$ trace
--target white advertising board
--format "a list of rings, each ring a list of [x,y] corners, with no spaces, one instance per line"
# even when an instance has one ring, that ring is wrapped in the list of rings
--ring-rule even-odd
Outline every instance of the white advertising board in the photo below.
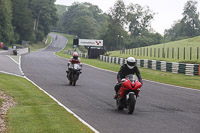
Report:
[[[88,46],[101,47],[103,46],[103,40],[97,40],[83,39],[79,39],[79,45],[82,46]]]

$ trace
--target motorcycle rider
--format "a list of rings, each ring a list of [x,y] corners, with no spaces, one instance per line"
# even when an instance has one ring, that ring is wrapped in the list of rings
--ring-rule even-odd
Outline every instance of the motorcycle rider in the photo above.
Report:
[[[118,83],[116,84],[114,88],[116,93],[114,96],[114,100],[115,99],[117,98],[117,94],[122,84],[121,80],[127,76],[127,75],[132,74],[136,74],[138,78],[139,82],[141,82],[141,84],[143,84],[141,74],[140,76],[140,72],[137,66],[136,65],[136,59],[133,57],[128,57],[126,63],[127,64],[123,64],[120,69],[117,75],[117,79]]]
[[[70,76],[69,70],[71,65],[75,64],[75,63],[80,65],[81,69],[82,68],[82,64],[77,52],[74,52],[72,57],[70,59],[67,65],[68,65],[68,71],[65,72],[67,72],[67,76]]]
[[[81,61],[79,57],[77,52],[74,52],[72,57],[70,59],[68,63],[68,67],[70,64],[75,64],[76,63],[81,64]]]

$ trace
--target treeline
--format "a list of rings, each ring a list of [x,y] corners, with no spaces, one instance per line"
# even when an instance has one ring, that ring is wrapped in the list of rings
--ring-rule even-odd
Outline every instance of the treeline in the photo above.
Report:
[[[63,32],[77,36],[78,38],[93,39],[104,39],[104,45],[107,50],[111,50],[144,46],[160,43],[162,40],[162,36],[158,33],[154,33],[151,27],[150,23],[153,18],[154,14],[148,7],[143,7],[137,4],[130,4],[129,6],[125,6],[123,0],[117,0],[114,6],[110,9],[108,13],[104,13],[98,6],[87,3],[74,3],[68,7],[60,5],[57,5],[57,8],[59,16],[59,21],[57,25],[54,29]],[[65,13],[61,12],[61,8],[65,10]]]
[[[176,21],[170,29],[166,30],[165,29],[165,33],[164,37],[169,40],[171,41],[183,39],[200,35],[200,28],[199,11],[198,13],[197,8],[198,2],[193,0],[188,0],[185,5],[183,11],[182,15],[183,15],[182,19]]]
[[[102,30],[106,24],[108,19],[108,15],[107,14],[103,14],[102,10],[99,9],[98,6],[93,5],[89,3],[75,3],[71,6],[66,8],[66,6],[60,6],[62,5],[57,6],[58,13],[60,18],[58,23],[56,28],[54,29],[67,33],[75,35],[80,38],[90,38],[90,39],[94,38],[99,38],[101,33],[104,31]],[[60,11],[63,9],[66,11],[64,13]]]
[[[0,41],[3,42],[8,45],[12,45],[14,43],[21,43],[22,40],[27,41],[35,42],[42,41],[45,36],[51,31],[51,26],[56,24],[57,20],[58,20],[56,12],[56,9],[54,4],[55,0],[0,0]]]
[[[133,4],[125,5],[123,0],[116,0],[115,4],[107,13],[103,13],[103,11],[96,6],[89,3],[74,3],[69,7],[58,5],[57,6],[59,13],[59,21],[57,25],[54,29],[60,31],[71,34],[75,35],[79,38],[100,39],[104,39],[104,45],[107,50],[115,50],[127,48],[132,48],[152,45],[157,44],[164,42],[176,40],[195,36],[200,35],[199,24],[199,14],[197,11],[197,2],[193,0],[188,0],[184,7],[183,14],[183,19],[174,25],[171,29],[165,30],[165,34],[164,36],[154,31],[151,26],[151,22],[154,18],[155,13],[148,7],[143,7],[138,4]]]

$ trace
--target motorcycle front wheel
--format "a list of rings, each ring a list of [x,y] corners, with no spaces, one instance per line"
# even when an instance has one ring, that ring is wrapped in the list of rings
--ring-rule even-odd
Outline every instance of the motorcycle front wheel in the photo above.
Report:
[[[69,84],[72,85],[72,81],[69,81]]]
[[[72,84],[70,85],[75,86],[76,85],[76,81],[72,81]]]
[[[128,114],[132,114],[134,112],[136,101],[136,95],[134,94],[129,94],[128,105],[127,104]]]

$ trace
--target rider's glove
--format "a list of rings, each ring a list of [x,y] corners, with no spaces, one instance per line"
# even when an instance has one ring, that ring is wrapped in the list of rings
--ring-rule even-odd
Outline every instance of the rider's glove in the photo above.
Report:
[[[67,64],[68,68],[70,64],[70,63],[69,61]]]
[[[142,81],[138,81],[142,84],[143,86],[143,82]]]

